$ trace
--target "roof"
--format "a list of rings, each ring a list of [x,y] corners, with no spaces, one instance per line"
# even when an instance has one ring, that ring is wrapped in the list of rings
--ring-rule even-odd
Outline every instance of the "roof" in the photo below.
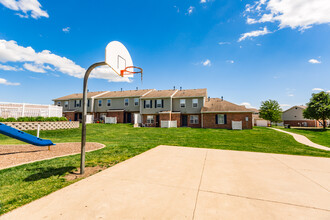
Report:
[[[299,106],[294,106],[282,112],[286,112],[294,108],[298,108],[305,109],[308,107],[306,106],[301,105]]]
[[[142,97],[143,99],[148,98],[164,98],[168,97],[169,98],[177,92],[179,91],[177,90],[155,90],[151,91],[151,92],[147,94]]]
[[[54,99],[52,100],[55,101],[67,100],[74,99],[82,99],[83,97],[83,93],[77,93],[69,95]],[[96,92],[88,92],[87,94],[87,98],[91,98],[95,96],[101,95],[102,93],[106,93],[106,91],[100,91]]]
[[[246,108],[249,110],[253,111],[255,113],[259,113],[259,110],[255,108]]]
[[[154,90],[150,89],[145,89],[143,90],[133,90],[115,91],[110,91],[102,95],[98,96],[98,98],[108,98],[131,97],[138,97],[142,96],[147,93]]]
[[[207,89],[188,89],[186,90],[179,90],[173,97],[173,98],[190,97],[207,97]]]
[[[212,98],[208,101],[206,101],[204,107],[202,108],[202,112],[254,112],[251,110],[246,108],[245,106],[237,105],[233,103],[217,98]]]

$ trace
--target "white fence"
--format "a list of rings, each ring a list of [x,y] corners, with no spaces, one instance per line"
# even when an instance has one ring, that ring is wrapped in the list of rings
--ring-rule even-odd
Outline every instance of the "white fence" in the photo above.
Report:
[[[117,124],[117,117],[105,117],[105,123],[110,124]]]
[[[6,103],[0,102],[0,117],[5,118],[14,117],[12,118],[27,117],[36,117],[40,116],[45,117],[62,117],[63,109],[63,107],[51,105],[26,104],[24,103]]]
[[[161,127],[164,128],[172,128],[170,127],[174,128],[172,127],[176,128],[177,126],[177,121],[163,121],[162,119],[161,123]]]

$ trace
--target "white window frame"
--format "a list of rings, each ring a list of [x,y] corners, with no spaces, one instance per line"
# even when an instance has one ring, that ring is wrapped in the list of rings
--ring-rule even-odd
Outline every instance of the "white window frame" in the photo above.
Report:
[[[107,99],[107,106],[110,107],[111,105],[111,99]]]
[[[225,114],[217,114],[217,121],[218,123],[216,124],[225,124]],[[221,119],[220,117],[221,115]]]
[[[145,100],[145,107],[146,109],[150,109],[151,108],[151,100]],[[150,103],[148,104],[148,102]],[[148,105],[149,105],[149,106]]]
[[[156,108],[162,108],[162,99],[157,99],[156,102]]]
[[[124,100],[124,105],[125,107],[129,106],[129,100],[130,99],[126,98]],[[127,99],[127,103],[126,101]]]
[[[185,108],[186,106],[186,99],[180,99],[180,108]]]
[[[154,122],[154,116],[152,115],[147,115],[147,123],[149,124],[153,124]]]
[[[65,101],[64,103],[64,107],[67,108],[69,105],[69,101]]]
[[[140,102],[139,98],[134,98],[134,104],[135,106],[139,106],[139,100]]]
[[[98,100],[98,107],[102,107],[103,102],[101,101],[103,100]]]
[[[61,106],[61,101],[58,101],[57,104],[57,106]]]
[[[76,100],[75,105],[76,103],[75,107],[81,107],[81,100]]]
[[[190,115],[190,121],[189,119],[190,123],[191,124],[199,124],[199,116],[197,115]]]
[[[192,99],[192,108],[198,108],[198,99]],[[193,105],[196,104],[196,106]]]

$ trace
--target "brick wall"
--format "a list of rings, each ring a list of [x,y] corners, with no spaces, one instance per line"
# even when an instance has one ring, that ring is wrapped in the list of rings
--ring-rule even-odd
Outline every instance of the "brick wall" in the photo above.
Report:
[[[201,114],[188,114],[187,116],[188,122],[188,126],[187,124],[188,127],[197,128],[201,128]],[[198,117],[198,124],[194,124],[190,123],[190,116],[193,115],[197,115]]]
[[[172,121],[177,121],[177,127],[180,127],[181,125],[181,113],[172,113],[171,118]]]
[[[110,111],[112,112],[107,112],[107,117],[117,117],[117,123],[124,123],[124,111],[120,111],[116,112],[114,111]]]
[[[227,117],[227,123],[225,124],[216,124],[216,120],[215,118],[217,114],[218,113],[204,113],[203,116],[203,128],[215,128],[232,129],[232,121],[242,121],[242,129],[252,129],[252,113],[226,113]],[[246,117],[248,117],[248,121],[245,120]]]
[[[283,121],[284,125],[287,124],[291,125],[289,126],[298,127],[320,127],[319,122],[314,120],[285,120]],[[303,123],[306,122],[307,124],[307,126],[304,126]]]
[[[65,121],[61,122],[1,122],[4,124],[19,130],[37,130],[38,126],[39,124],[40,126],[40,130],[49,130],[66,129],[79,128],[79,122],[77,121]]]
[[[75,117],[75,112],[64,112],[64,116],[70,121],[70,120],[73,121],[74,121]]]

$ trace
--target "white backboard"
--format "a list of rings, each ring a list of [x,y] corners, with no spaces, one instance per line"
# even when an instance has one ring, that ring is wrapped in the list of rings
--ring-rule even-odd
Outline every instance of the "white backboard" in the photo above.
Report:
[[[105,60],[106,64],[110,67],[119,75],[120,75],[121,71],[122,70],[126,68],[128,66],[133,66],[132,58],[131,57],[128,51],[125,46],[121,43],[117,41],[111,41],[107,46],[105,52]],[[127,77],[132,77],[132,75],[124,75]]]

